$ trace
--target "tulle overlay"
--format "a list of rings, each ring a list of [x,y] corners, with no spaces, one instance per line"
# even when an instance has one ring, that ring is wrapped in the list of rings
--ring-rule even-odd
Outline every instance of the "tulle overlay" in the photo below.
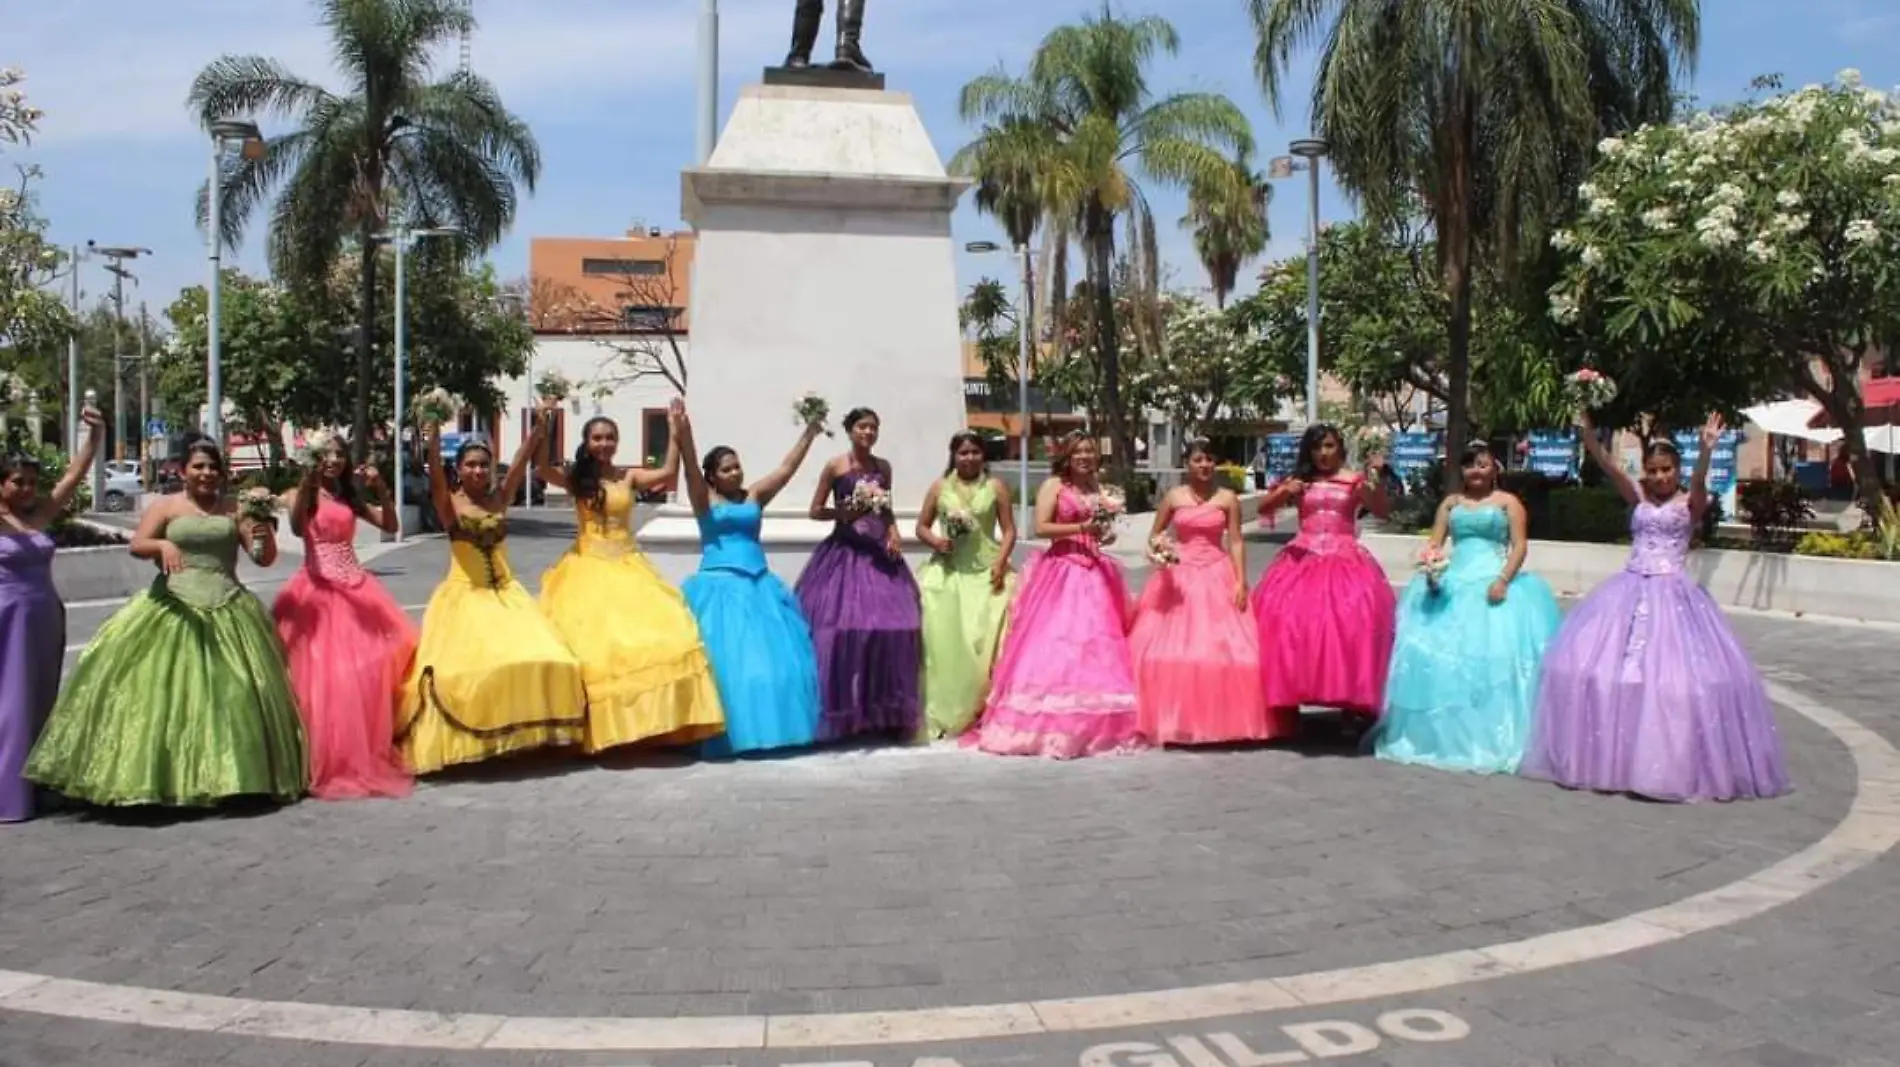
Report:
[[[891,558],[883,542],[891,520],[887,515],[871,515],[838,527],[814,552],[796,583],[796,596],[811,627],[817,659],[821,704],[820,738],[829,740],[870,733],[915,736],[920,723],[919,682],[922,657],[921,614],[917,582],[902,560]],[[834,479],[834,498],[841,507],[861,480],[877,480],[877,474],[853,471]]]
[[[1295,725],[1288,714],[1270,715],[1261,689],[1257,627],[1251,612],[1235,603],[1236,575],[1232,561],[1223,547],[1228,513],[1211,503],[1175,509],[1172,523],[1180,562],[1153,572],[1144,588],[1129,637],[1139,696],[1139,720],[1141,735],[1157,744],[1196,744],[1270,739],[1292,733]]]
[[[1136,688],[1126,632],[1128,596],[1120,566],[1102,554],[1091,536],[1064,539],[1032,558],[1026,566],[983,715],[977,727],[965,736],[967,743],[991,753],[1068,759],[1144,748],[1137,719]],[[1093,509],[1071,489],[1065,486],[1057,503],[1056,522],[1082,522]]]
[[[410,770],[420,774],[540,747],[578,745],[585,735],[586,695],[579,663],[513,575],[502,543],[484,551],[459,533],[451,539],[450,572],[432,596],[422,623],[420,644],[404,686],[397,721],[397,743]]]
[[[1350,482],[1319,482],[1307,488],[1301,502],[1301,533],[1277,555],[1251,596],[1259,633],[1262,686],[1268,706],[1280,713],[1309,704],[1375,714],[1382,706],[1393,637],[1396,600],[1382,568],[1356,538],[1356,478]]]
[[[923,690],[925,734],[932,739],[959,736],[974,722],[986,699],[994,660],[1016,587],[1014,574],[1007,575],[1003,589],[997,590],[991,575],[1000,547],[996,539],[997,501],[990,479],[984,478],[975,487],[965,486],[953,475],[946,478],[939,492],[939,513],[957,508],[971,513],[977,528],[956,538],[950,554],[934,556],[920,567],[924,660]]]
[[[1400,598],[1396,643],[1386,695],[1386,711],[1375,736],[1375,753],[1382,759],[1476,773],[1516,773],[1528,745],[1542,657],[1560,622],[1561,612],[1548,584],[1535,575],[1521,572],[1515,576],[1502,603],[1491,604],[1488,593],[1505,565],[1509,542],[1508,515],[1500,506],[1457,506],[1451,514],[1452,560],[1435,591],[1423,576],[1413,579]]]
[[[1671,801],[1771,797],[1791,789],[1775,719],[1762,680],[1711,597],[1681,571],[1694,522],[1681,494],[1665,505],[1639,504],[1632,518],[1634,538],[1629,568],[1598,586],[1566,619],[1544,662],[1532,744],[1523,773],[1575,788],[1629,793]]]
[[[158,578],[103,625],[78,659],[27,765],[27,777],[65,795],[101,805],[203,806],[247,794],[291,801],[305,793],[307,771],[302,729],[277,636],[263,607],[234,577],[237,537],[233,520],[219,516],[184,516],[170,520],[163,535],[184,553],[186,570]]]
[[[28,820],[34,813],[33,785],[22,774],[30,752],[42,726],[57,697],[65,636],[65,611],[51,579],[51,562],[55,549],[50,537],[38,532],[21,535],[0,535],[0,823]]]
[[[807,746],[816,741],[819,717],[818,669],[810,630],[788,587],[768,569],[758,538],[762,517],[759,504],[749,500],[741,503],[718,502],[699,521],[703,553],[699,571],[687,579],[682,590],[703,638],[725,714],[726,734],[704,742],[703,751],[713,757]]]
[[[278,633],[287,651],[289,672],[304,724],[310,765],[310,793],[321,799],[406,796],[412,782],[393,741],[395,704],[418,642],[416,628],[380,583],[363,571],[351,547],[357,520],[350,506],[323,496],[305,530],[305,565],[290,578],[271,606]]]

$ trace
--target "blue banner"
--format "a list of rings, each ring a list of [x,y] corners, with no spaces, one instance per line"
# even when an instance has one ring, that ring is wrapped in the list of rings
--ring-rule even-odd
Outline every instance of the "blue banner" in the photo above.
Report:
[[[1268,435],[1266,439],[1266,459],[1268,479],[1270,483],[1290,476],[1294,469],[1300,435],[1283,433]]]
[[[1439,458],[1441,435],[1437,433],[1400,433],[1392,436],[1388,461],[1389,467],[1402,479],[1409,480],[1415,472],[1429,471]]]
[[[1724,495],[1734,486],[1737,479],[1737,464],[1738,448],[1744,436],[1740,430],[1729,430],[1722,434],[1712,453],[1707,487],[1710,493]],[[1699,432],[1679,432],[1672,437],[1681,454],[1682,471],[1681,475],[1685,486],[1689,483],[1699,459],[1701,448]]]
[[[1578,437],[1575,429],[1550,431],[1534,431],[1528,434],[1528,452],[1526,456],[1526,467],[1549,478],[1558,479],[1575,479],[1579,474]]]

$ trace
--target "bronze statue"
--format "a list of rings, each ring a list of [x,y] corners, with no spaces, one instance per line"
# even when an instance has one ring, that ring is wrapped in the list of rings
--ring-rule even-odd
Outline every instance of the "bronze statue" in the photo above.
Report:
[[[836,50],[832,68],[872,73],[875,69],[861,50],[860,41],[866,0],[838,0]],[[795,70],[809,68],[811,55],[823,15],[824,0],[797,0],[792,38],[792,46],[784,64],[785,69]]]

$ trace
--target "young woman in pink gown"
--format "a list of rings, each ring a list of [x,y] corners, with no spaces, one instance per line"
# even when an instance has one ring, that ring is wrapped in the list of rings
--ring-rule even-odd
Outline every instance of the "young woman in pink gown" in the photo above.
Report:
[[[1149,552],[1156,566],[1142,593],[1129,638],[1139,695],[1139,727],[1144,739],[1156,744],[1199,744],[1269,739],[1290,732],[1290,727],[1270,718],[1261,686],[1257,629],[1249,605],[1239,497],[1215,483],[1216,460],[1205,438],[1188,444],[1188,483],[1165,494],[1156,513]]]
[[[1252,608],[1258,626],[1262,686],[1268,706],[1278,722],[1291,729],[1302,706],[1334,707],[1345,713],[1347,736],[1359,735],[1381,708],[1395,631],[1396,598],[1382,568],[1358,539],[1356,518],[1362,506],[1383,519],[1390,508],[1375,467],[1370,476],[1346,469],[1344,441],[1337,428],[1323,424],[1309,427],[1300,440],[1294,474],[1273,488],[1260,503],[1263,521],[1289,503],[1298,503],[1299,532],[1274,560],[1252,595]]]
[[[278,632],[287,652],[289,672],[306,733],[311,795],[326,800],[408,796],[412,781],[394,743],[394,706],[418,642],[417,629],[381,584],[364,571],[352,547],[359,518],[386,532],[394,532],[398,521],[375,466],[366,465],[351,477],[345,442],[332,438],[308,469],[288,508],[292,532],[303,539],[306,561],[277,596],[272,609]]]
[[[1043,483],[1035,504],[1035,534],[1053,543],[1026,565],[981,721],[964,741],[989,753],[1067,759],[1143,748],[1136,716],[1137,700],[1126,629],[1129,595],[1118,563],[1100,550],[1114,539],[1111,524],[1099,513],[1098,452],[1094,440],[1074,432],[1061,443],[1052,478]]]

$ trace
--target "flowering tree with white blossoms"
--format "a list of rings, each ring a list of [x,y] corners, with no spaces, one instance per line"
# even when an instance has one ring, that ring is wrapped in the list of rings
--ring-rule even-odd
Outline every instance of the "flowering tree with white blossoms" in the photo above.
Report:
[[[1879,471],[1864,447],[1860,374],[1885,345],[1900,339],[1900,99],[1864,86],[1851,69],[1830,86],[1815,86],[1602,142],[1599,161],[1579,191],[1582,209],[1572,229],[1556,233],[1551,243],[1572,256],[1560,282],[1550,290],[1551,318],[1576,330],[1591,352],[1619,354],[1637,374],[1648,364],[1687,360],[1756,392],[1795,390],[1813,397],[1846,432],[1844,444],[1870,509],[1880,501]]]
[[[1178,294],[1166,294],[1161,298],[1162,348],[1159,360],[1144,361],[1129,382],[1132,395],[1146,396],[1184,430],[1204,433],[1225,413],[1267,410],[1285,390],[1284,379],[1271,368],[1269,351],[1258,332],[1249,329],[1245,320],[1231,308],[1223,309],[1202,300]]]
[[[57,297],[44,290],[60,269],[63,257],[43,238],[44,224],[34,212],[31,185],[40,175],[36,167],[20,165],[14,182],[0,184],[0,340],[16,353],[67,328],[71,323]],[[30,143],[42,114],[27,102],[19,86],[26,77],[18,69],[0,69],[0,152],[8,146]]]

